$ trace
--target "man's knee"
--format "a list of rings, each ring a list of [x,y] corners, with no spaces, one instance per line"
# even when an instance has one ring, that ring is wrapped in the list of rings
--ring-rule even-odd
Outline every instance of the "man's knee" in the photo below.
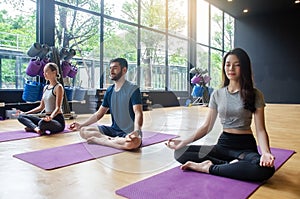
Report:
[[[82,138],[87,139],[90,137],[95,136],[95,137],[99,137],[101,134],[101,132],[96,128],[98,127],[91,127],[88,126],[84,127],[80,128],[80,129],[79,133]]]
[[[82,138],[87,139],[88,137],[87,132],[85,127],[83,127],[80,129],[80,133],[79,133]]]

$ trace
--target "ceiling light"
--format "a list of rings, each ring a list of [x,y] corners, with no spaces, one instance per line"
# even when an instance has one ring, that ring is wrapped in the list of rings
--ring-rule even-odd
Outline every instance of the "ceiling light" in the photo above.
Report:
[[[227,0],[228,2],[232,2],[234,0]]]
[[[248,13],[248,9],[244,9],[243,12],[244,13]]]
[[[295,0],[295,4],[296,4],[300,3],[300,0]]]

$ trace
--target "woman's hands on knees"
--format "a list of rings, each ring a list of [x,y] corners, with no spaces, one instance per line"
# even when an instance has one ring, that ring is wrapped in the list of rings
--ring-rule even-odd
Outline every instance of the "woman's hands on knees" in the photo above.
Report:
[[[261,155],[260,162],[260,166],[268,167],[272,167],[274,166],[275,156],[274,156],[270,153],[265,153]]]

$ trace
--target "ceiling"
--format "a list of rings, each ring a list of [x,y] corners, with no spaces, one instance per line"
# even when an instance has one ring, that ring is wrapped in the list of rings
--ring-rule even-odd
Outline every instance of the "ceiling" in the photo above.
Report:
[[[205,0],[208,2],[227,13],[235,18],[238,18],[246,16],[261,15],[267,15],[277,13],[283,13],[296,12],[294,11],[300,12],[300,3],[296,4],[295,5],[295,0],[233,0],[229,3],[228,0]],[[249,12],[247,13],[243,13],[244,8],[249,10]]]

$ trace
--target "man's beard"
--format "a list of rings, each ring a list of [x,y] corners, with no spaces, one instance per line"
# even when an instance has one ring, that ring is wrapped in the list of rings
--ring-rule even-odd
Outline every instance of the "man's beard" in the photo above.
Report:
[[[122,71],[121,71],[114,76],[110,76],[111,80],[116,81],[118,81],[122,76]]]

